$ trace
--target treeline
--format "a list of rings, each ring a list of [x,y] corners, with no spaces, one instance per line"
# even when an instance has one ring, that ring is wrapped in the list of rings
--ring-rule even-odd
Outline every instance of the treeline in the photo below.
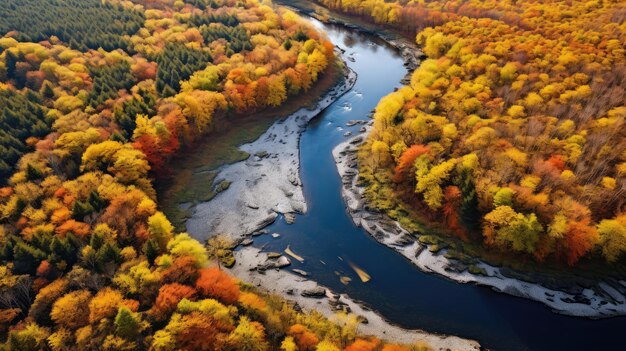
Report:
[[[243,26],[235,25],[237,26],[217,25],[208,26],[204,25],[200,28],[200,32],[205,42],[212,42],[223,38],[227,44],[227,55],[230,56],[235,53],[239,53],[244,50],[248,50],[252,49],[252,44],[251,44],[247,33]]]
[[[427,348],[422,344],[411,348],[384,343],[374,338],[358,337],[358,319],[343,315],[344,323],[334,324],[316,313],[297,312],[282,299],[263,295],[212,265],[222,253],[176,231],[156,205],[151,178],[163,172],[168,158],[210,132],[215,118],[281,105],[289,97],[306,91],[334,60],[333,46],[292,12],[273,9],[258,2],[212,1],[179,2],[134,0],[134,12],[146,5],[144,25],[127,39],[136,55],[123,50],[78,50],[63,41],[22,42],[10,32],[0,40],[0,90],[3,132],[10,144],[16,139],[33,149],[20,157],[2,149],[2,160],[15,159],[17,164],[8,184],[0,189],[0,350],[286,350],[365,350],[404,351]],[[237,14],[239,31],[245,31],[250,44],[236,54],[229,53],[227,38],[205,42],[198,27],[183,19],[216,11]],[[103,2],[102,15],[87,16],[94,22],[106,21],[109,2]],[[192,3],[205,4],[201,9]]]
[[[22,95],[9,90],[0,89],[0,154],[2,157],[0,160],[0,185],[5,185],[8,178],[13,172],[15,165],[24,153],[30,151],[29,138],[40,138],[46,135],[50,132],[50,119],[46,118],[44,110],[40,105],[41,100],[38,94],[30,92],[28,95]]]
[[[96,107],[109,100],[117,98],[120,90],[128,90],[135,85],[136,79],[132,76],[130,64],[126,61],[122,61],[109,66],[97,66],[89,67],[89,73],[92,80],[92,87],[88,94],[86,103],[92,107]]]
[[[71,48],[83,51],[101,48],[107,50],[122,49],[127,51],[131,50],[127,36],[134,34],[142,27],[144,18],[142,13],[122,7],[109,1],[90,0],[14,0],[0,3],[0,35],[15,31],[13,37],[20,41],[29,42],[37,42],[50,39],[53,35],[68,44]]]
[[[158,67],[156,78],[156,90],[163,96],[167,97],[175,95],[180,89],[180,82],[188,80],[193,73],[206,67],[212,60],[212,58],[209,52],[189,47],[181,43],[168,43],[160,54],[156,60]]]
[[[586,257],[602,256],[611,263],[624,258],[626,247],[626,105],[626,63],[624,45],[626,33],[623,28],[626,9],[620,1],[554,3],[518,1],[436,1],[416,3],[353,0],[349,1],[319,1],[330,7],[402,30],[417,32],[417,42],[428,57],[413,75],[411,84],[383,99],[377,108],[374,128],[360,154],[361,172],[369,200],[415,231],[418,223],[442,224],[447,231],[461,238],[505,253],[566,262],[571,265]]]
[[[212,13],[208,14],[195,14],[190,17],[189,20],[190,23],[198,27],[205,25],[209,25],[213,23],[220,23],[228,27],[236,27],[240,22],[236,15],[232,14],[215,14]]]

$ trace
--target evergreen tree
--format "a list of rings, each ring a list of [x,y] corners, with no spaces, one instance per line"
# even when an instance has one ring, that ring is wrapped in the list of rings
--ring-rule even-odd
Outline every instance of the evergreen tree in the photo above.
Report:
[[[157,241],[153,239],[149,239],[144,245],[143,248],[143,252],[146,256],[148,261],[151,265],[154,264],[155,259],[160,255],[160,248]]]
[[[136,338],[140,333],[141,321],[139,316],[137,313],[133,313],[131,310],[126,307],[120,307],[114,321],[115,333],[119,336],[128,340],[132,340]]]

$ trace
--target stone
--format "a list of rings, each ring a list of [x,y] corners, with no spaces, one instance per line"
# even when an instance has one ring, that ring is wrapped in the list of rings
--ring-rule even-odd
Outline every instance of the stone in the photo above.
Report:
[[[276,262],[275,265],[280,268],[282,268],[291,265],[291,261],[286,257],[284,256],[280,256]]]
[[[252,244],[253,242],[253,240],[251,239],[246,239],[241,242],[242,247],[243,246],[248,246]]]
[[[297,186],[299,185],[298,179],[293,175],[289,175],[288,179],[289,181],[292,185]]]
[[[395,244],[401,246],[407,246],[412,245],[415,241],[413,237],[407,234],[403,235],[403,236],[396,240]]]
[[[357,315],[357,321],[363,324],[368,324],[369,322],[367,318],[363,316],[359,315],[358,317]]]
[[[295,223],[296,217],[291,213],[285,213],[284,215],[285,221],[287,224],[291,224]]]
[[[302,312],[302,310],[301,306],[297,303],[295,303],[293,307],[294,311],[298,312]]]
[[[268,252],[267,255],[268,259],[276,259],[280,257],[281,255],[280,253],[274,252]]]
[[[306,276],[305,277],[309,275],[306,271],[298,269],[293,269],[293,273],[294,272],[302,276]]]
[[[362,136],[357,136],[359,137],[356,137],[350,141],[350,144],[358,144],[362,142],[364,141],[362,140],[364,140]]]
[[[266,218],[259,222],[256,226],[258,228],[262,228],[268,226],[273,223],[276,219],[278,215],[275,213],[273,213]]]
[[[324,288],[320,287],[315,287],[315,288],[303,290],[301,294],[303,297],[318,298],[322,298],[326,296],[326,291]]]

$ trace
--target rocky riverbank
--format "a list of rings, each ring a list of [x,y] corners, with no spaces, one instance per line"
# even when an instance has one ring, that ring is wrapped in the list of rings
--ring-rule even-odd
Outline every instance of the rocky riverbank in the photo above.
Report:
[[[342,182],[342,195],[355,225],[362,227],[378,241],[400,253],[423,271],[439,274],[460,283],[471,283],[488,286],[497,291],[541,302],[550,307],[553,311],[567,315],[596,318],[626,315],[626,281],[599,282],[593,286],[584,287],[580,286],[556,288],[549,288],[537,283],[511,278],[509,272],[502,268],[492,266],[479,260],[470,267],[460,261],[446,257],[446,250],[435,250],[432,245],[419,243],[419,234],[409,233],[396,222],[385,215],[369,210],[363,195],[365,189],[357,185],[358,174],[357,151],[370,129],[369,124],[361,134],[336,146],[333,153]],[[481,272],[475,275],[469,271]]]
[[[283,120],[277,122],[255,141],[239,148],[251,155],[247,160],[223,166],[216,177],[215,184],[219,184],[223,181],[229,182],[229,187],[210,201],[198,204],[193,209],[193,215],[186,223],[187,231],[198,240],[204,241],[212,234],[222,233],[227,235],[235,242],[241,242],[245,237],[270,224],[281,214],[305,213],[307,208],[302,189],[299,172],[299,142],[301,134],[309,121],[318,115],[327,107],[352,88],[357,78],[356,73],[346,66],[343,80],[323,97],[314,109],[303,108]]]
[[[399,82],[405,85],[410,83],[411,77],[413,72],[426,57],[414,41],[407,39],[407,37],[398,33],[382,31],[373,25],[362,22],[358,24],[345,21],[333,17],[322,19],[316,14],[314,8],[305,2],[297,1],[282,1],[280,0],[276,2],[295,12],[315,18],[327,24],[343,27],[350,30],[382,39],[389,45],[397,50],[404,62],[404,65],[407,69],[407,75]],[[345,15],[334,13],[335,14],[345,18]]]
[[[267,253],[253,247],[245,247],[234,253],[237,262],[231,271],[234,275],[243,280],[272,293],[278,294],[295,303],[295,309],[315,310],[332,320],[336,318],[336,313],[343,311],[355,314],[360,322],[358,332],[367,335],[371,335],[390,341],[409,344],[423,341],[435,350],[481,350],[478,342],[453,336],[438,335],[419,330],[408,330],[392,325],[375,312],[366,308],[346,295],[339,295],[309,279],[294,274],[280,268],[289,262],[287,258],[274,253]]]
[[[270,292],[279,294],[303,308],[318,310],[330,318],[339,310],[355,313],[361,317],[360,332],[373,335],[396,342],[412,343],[416,341],[424,341],[436,349],[480,350],[480,346],[477,342],[456,337],[433,334],[417,330],[408,330],[393,326],[376,313],[363,307],[345,295],[340,296],[306,278],[307,272],[295,270],[291,272],[280,268],[289,265],[289,260],[298,257],[287,257],[277,253],[263,253],[258,249],[250,246],[252,237],[270,233],[262,229],[270,224],[282,213],[287,222],[294,220],[293,213],[305,213],[307,209],[300,180],[299,139],[308,122],[353,87],[357,77],[355,72],[346,68],[344,80],[322,98],[314,110],[301,109],[286,119],[275,123],[257,140],[249,144],[242,145],[241,149],[252,156],[247,160],[220,168],[214,183],[229,182],[230,186],[208,202],[199,204],[193,209],[193,217],[186,223],[188,232],[196,238],[203,241],[211,234],[225,233],[242,248],[234,253],[236,261],[231,273],[244,281],[250,282]],[[342,50],[338,54],[347,59]]]
[[[473,283],[488,286],[498,291],[544,303],[556,312],[567,315],[596,318],[626,315],[626,281],[620,280],[606,281],[584,286],[557,287],[553,286],[547,287],[537,283],[523,280],[524,275],[507,269],[492,266],[479,260],[470,267],[461,261],[446,258],[446,250],[433,250],[432,245],[419,243],[417,236],[407,232],[397,222],[382,214],[368,210],[362,195],[363,190],[356,185],[358,170],[356,158],[356,148],[366,138],[369,127],[361,129],[360,134],[337,146],[333,152],[343,184],[342,194],[355,224],[362,227],[378,241],[400,253],[422,270],[439,274],[460,283]],[[401,84],[410,84],[411,75],[425,56],[414,43],[399,36],[371,29],[367,26],[341,22],[330,18],[329,23],[379,37],[398,50],[404,61],[408,71]],[[311,11],[291,5],[295,11],[310,13]],[[471,273],[471,270],[480,274]]]

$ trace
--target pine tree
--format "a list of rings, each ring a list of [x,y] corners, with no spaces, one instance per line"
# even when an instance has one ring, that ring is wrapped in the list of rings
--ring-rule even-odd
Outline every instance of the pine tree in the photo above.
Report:
[[[157,257],[160,255],[160,249],[158,244],[155,240],[151,239],[145,243],[143,247],[143,251],[147,258],[149,263],[152,265]]]
[[[16,74],[16,70],[17,58],[11,51],[7,51],[5,57],[6,74],[8,79],[14,79]]]
[[[47,81],[45,81],[42,87],[40,92],[42,96],[46,99],[50,99],[54,98],[54,92],[51,83]]]
[[[19,274],[29,274],[34,275],[38,266],[40,262],[46,258],[46,255],[43,251],[23,242],[18,242],[13,249],[14,265],[13,269],[14,273]]]
[[[132,340],[138,336],[140,332],[141,324],[140,318],[138,314],[133,312],[126,307],[120,307],[114,321],[115,329],[116,334],[119,336],[129,340]]]
[[[38,169],[36,167],[29,163],[27,166],[27,172],[26,170],[27,178],[29,181],[33,181],[37,180],[42,179],[44,174]]]
[[[73,206],[72,209],[72,216],[74,219],[82,221],[83,219],[94,211],[93,207],[88,203],[80,201],[75,201]]]

